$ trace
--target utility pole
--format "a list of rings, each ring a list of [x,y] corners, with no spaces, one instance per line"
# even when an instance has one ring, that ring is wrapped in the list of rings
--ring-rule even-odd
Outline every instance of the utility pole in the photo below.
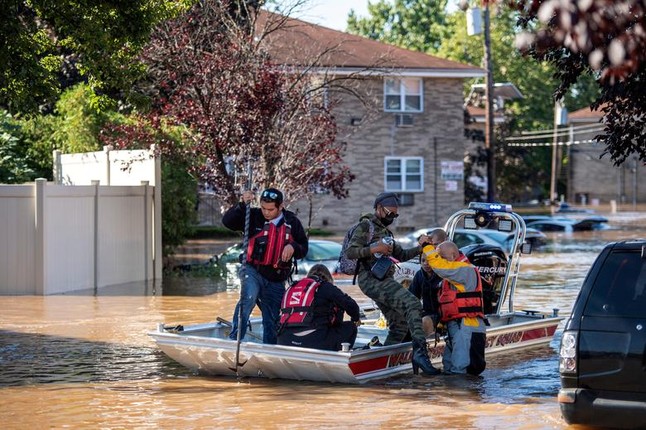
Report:
[[[483,0],[484,6],[484,60],[486,71],[486,80],[485,97],[486,101],[485,114],[485,148],[487,156],[487,202],[495,202],[496,171],[495,170],[495,149],[493,111],[493,78],[490,33],[490,23],[489,0]]]
[[[483,30],[480,25],[480,9],[476,7],[469,7],[469,0],[460,0],[459,5],[460,9],[467,12],[467,34],[472,35],[479,34],[484,31],[484,48],[485,86],[485,147],[487,167],[487,202],[495,202],[496,173],[495,166],[494,116],[493,101],[494,93],[493,70],[491,50],[490,21],[489,0],[480,0],[484,6]]]

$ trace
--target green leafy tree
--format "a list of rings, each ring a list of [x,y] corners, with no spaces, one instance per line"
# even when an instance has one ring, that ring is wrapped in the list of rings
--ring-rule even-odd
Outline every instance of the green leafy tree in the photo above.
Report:
[[[52,179],[52,152],[55,147],[52,137],[55,129],[55,122],[53,116],[37,116],[27,119],[14,118],[7,111],[0,111],[0,183],[21,183],[30,182],[38,178]]]
[[[28,181],[34,173],[27,161],[24,152],[24,148],[19,145],[19,137],[20,129],[9,113],[5,111],[0,111],[0,183],[22,183]]]
[[[0,85],[0,106],[12,113],[33,113],[50,110],[60,94],[66,88],[82,81],[88,82],[95,92],[117,97],[129,89],[134,78],[140,75],[142,69],[135,60],[140,47],[149,40],[151,29],[158,23],[184,9],[191,0],[180,1],[160,0],[135,0],[116,2],[109,2],[98,0],[2,0],[3,17],[0,21]]]
[[[95,151],[100,149],[99,132],[105,123],[110,120],[110,116],[117,115],[113,109],[117,106],[105,97],[97,98],[91,88],[86,84],[81,83],[65,91],[57,102],[55,108],[55,116],[58,124],[54,133],[54,139],[57,143],[56,147],[65,153],[75,153]],[[96,103],[102,101],[104,103]]]
[[[378,0],[374,2],[368,2],[368,10],[369,16],[365,18],[359,18],[353,10],[349,13],[347,32],[360,35],[394,45],[421,52],[435,52],[440,46],[442,41],[441,37],[445,23],[445,9],[447,4],[447,0],[397,0],[393,2],[386,0]]]

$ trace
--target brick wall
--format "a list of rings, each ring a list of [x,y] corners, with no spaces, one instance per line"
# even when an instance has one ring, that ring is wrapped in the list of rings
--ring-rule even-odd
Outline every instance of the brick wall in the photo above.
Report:
[[[463,98],[462,79],[426,79],[424,83],[424,113],[413,114],[414,124],[409,127],[395,127],[395,114],[383,112],[383,79],[377,78],[360,82],[366,94],[373,94],[372,104],[368,109],[356,99],[346,97],[335,110],[339,128],[338,138],[345,140],[348,144],[345,158],[357,178],[349,185],[350,197],[341,201],[332,196],[320,195],[313,196],[311,212],[308,201],[291,202],[290,209],[297,211],[305,227],[311,214],[311,226],[342,232],[358,220],[361,213],[372,212],[375,196],[384,190],[384,156],[407,156],[424,157],[424,192],[414,194],[414,205],[399,208],[400,216],[393,225],[393,229],[402,232],[419,228],[443,225],[450,214],[464,207],[464,189],[462,181],[457,181],[456,190],[447,190],[447,182],[440,178],[440,166],[442,161],[463,161],[466,142],[463,136]],[[361,126],[351,126],[352,118],[362,118]]]

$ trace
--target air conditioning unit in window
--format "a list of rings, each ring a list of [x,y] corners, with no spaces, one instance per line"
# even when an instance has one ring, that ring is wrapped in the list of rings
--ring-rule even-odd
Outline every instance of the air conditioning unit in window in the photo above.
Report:
[[[399,127],[409,127],[414,125],[413,115],[409,114],[396,114],[395,117],[396,126]]]

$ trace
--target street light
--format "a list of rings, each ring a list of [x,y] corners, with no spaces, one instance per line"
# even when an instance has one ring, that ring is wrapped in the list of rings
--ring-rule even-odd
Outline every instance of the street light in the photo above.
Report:
[[[486,102],[485,107],[485,148],[487,160],[487,202],[495,202],[495,186],[496,182],[495,167],[495,147],[493,122],[493,78],[491,50],[489,0],[481,0],[484,7],[483,19],[484,21],[484,60],[486,72],[485,98]],[[479,24],[479,8],[469,8],[468,0],[460,0],[459,7],[464,11],[468,11],[467,17],[472,21],[468,27],[468,35],[480,34],[481,30]]]

